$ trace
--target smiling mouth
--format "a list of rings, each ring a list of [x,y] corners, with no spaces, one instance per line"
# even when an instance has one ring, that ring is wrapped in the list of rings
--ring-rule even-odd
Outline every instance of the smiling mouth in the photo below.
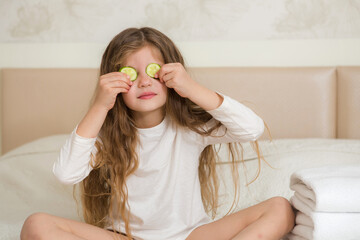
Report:
[[[146,95],[143,95],[137,98],[144,99],[148,99],[153,97],[157,95],[155,94],[150,94]]]

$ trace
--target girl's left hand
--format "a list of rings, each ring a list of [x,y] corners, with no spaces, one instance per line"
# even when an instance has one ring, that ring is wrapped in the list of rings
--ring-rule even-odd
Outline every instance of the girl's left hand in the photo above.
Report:
[[[155,74],[155,78],[159,78],[160,82],[165,83],[165,84],[168,88],[172,88],[182,97],[183,97],[189,98],[194,87],[196,87],[197,83],[190,77],[181,63],[167,63],[169,64],[164,64],[159,71]]]

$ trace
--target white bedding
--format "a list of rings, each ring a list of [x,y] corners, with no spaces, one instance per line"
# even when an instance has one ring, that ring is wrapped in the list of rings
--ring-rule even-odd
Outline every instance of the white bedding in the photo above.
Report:
[[[51,171],[53,162],[57,158],[58,152],[69,135],[56,135],[40,139],[24,145],[0,157],[0,240],[5,240],[19,239],[21,227],[26,217],[35,212],[45,212],[59,216],[78,220],[82,219],[78,216],[75,202],[72,196],[72,186],[63,185],[56,180]],[[240,200],[236,210],[250,206],[273,196],[282,196],[289,199],[293,193],[289,187],[290,176],[295,170],[334,164],[347,164],[360,163],[360,140],[330,139],[279,139],[272,142],[266,141],[259,142],[265,158],[275,169],[270,168],[263,161],[260,177],[248,187],[244,186],[245,179],[242,167],[240,171]],[[231,204],[232,191],[231,174],[228,163],[218,165],[226,186],[222,185],[220,192],[222,205],[219,210],[217,218],[223,216]],[[249,181],[254,177],[257,169],[257,158],[249,143],[243,144],[248,178]],[[222,147],[220,153],[222,161],[226,161],[227,152]]]

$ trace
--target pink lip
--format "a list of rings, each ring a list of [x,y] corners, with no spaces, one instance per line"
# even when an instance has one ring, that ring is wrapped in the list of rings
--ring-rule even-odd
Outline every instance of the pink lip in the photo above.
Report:
[[[142,94],[140,94],[142,95],[137,98],[144,99],[149,99],[155,96],[156,94],[152,92],[146,92]]]

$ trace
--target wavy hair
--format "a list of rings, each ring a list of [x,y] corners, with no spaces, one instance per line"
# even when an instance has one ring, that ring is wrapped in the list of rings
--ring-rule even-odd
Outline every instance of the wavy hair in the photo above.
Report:
[[[139,140],[132,112],[125,104],[120,93],[113,108],[108,113],[98,135],[95,145],[97,150],[96,154],[91,156],[93,169],[90,173],[80,184],[82,209],[85,222],[103,228],[110,224],[114,227],[115,220],[121,217],[125,224],[126,234],[130,240],[132,236],[129,221],[131,214],[129,210],[126,180],[131,174],[135,172],[139,164],[139,160],[136,150]],[[166,36],[156,29],[146,27],[142,28],[129,28],[121,32],[112,39],[103,54],[100,69],[100,76],[111,72],[115,72],[124,64],[127,57],[135,51],[145,46],[149,45],[159,49],[165,63],[180,63],[185,67],[184,59],[175,44]],[[213,116],[187,98],[182,98],[174,89],[169,88],[166,102],[164,108],[166,115],[179,126],[187,128],[200,134],[209,136],[212,132],[220,127],[223,123],[216,121],[216,125],[207,130],[202,128]],[[202,152],[199,158],[200,163],[198,168],[202,200],[207,213],[215,218],[218,205],[219,180],[216,171],[216,165],[219,154],[214,145],[208,145]],[[237,163],[243,159],[243,149],[240,143],[228,143],[229,155],[234,183],[235,196],[232,205],[227,214],[231,211],[238,201],[238,184],[239,176]],[[262,157],[257,140],[250,144],[257,153],[259,166],[255,180],[260,172],[260,164]]]

